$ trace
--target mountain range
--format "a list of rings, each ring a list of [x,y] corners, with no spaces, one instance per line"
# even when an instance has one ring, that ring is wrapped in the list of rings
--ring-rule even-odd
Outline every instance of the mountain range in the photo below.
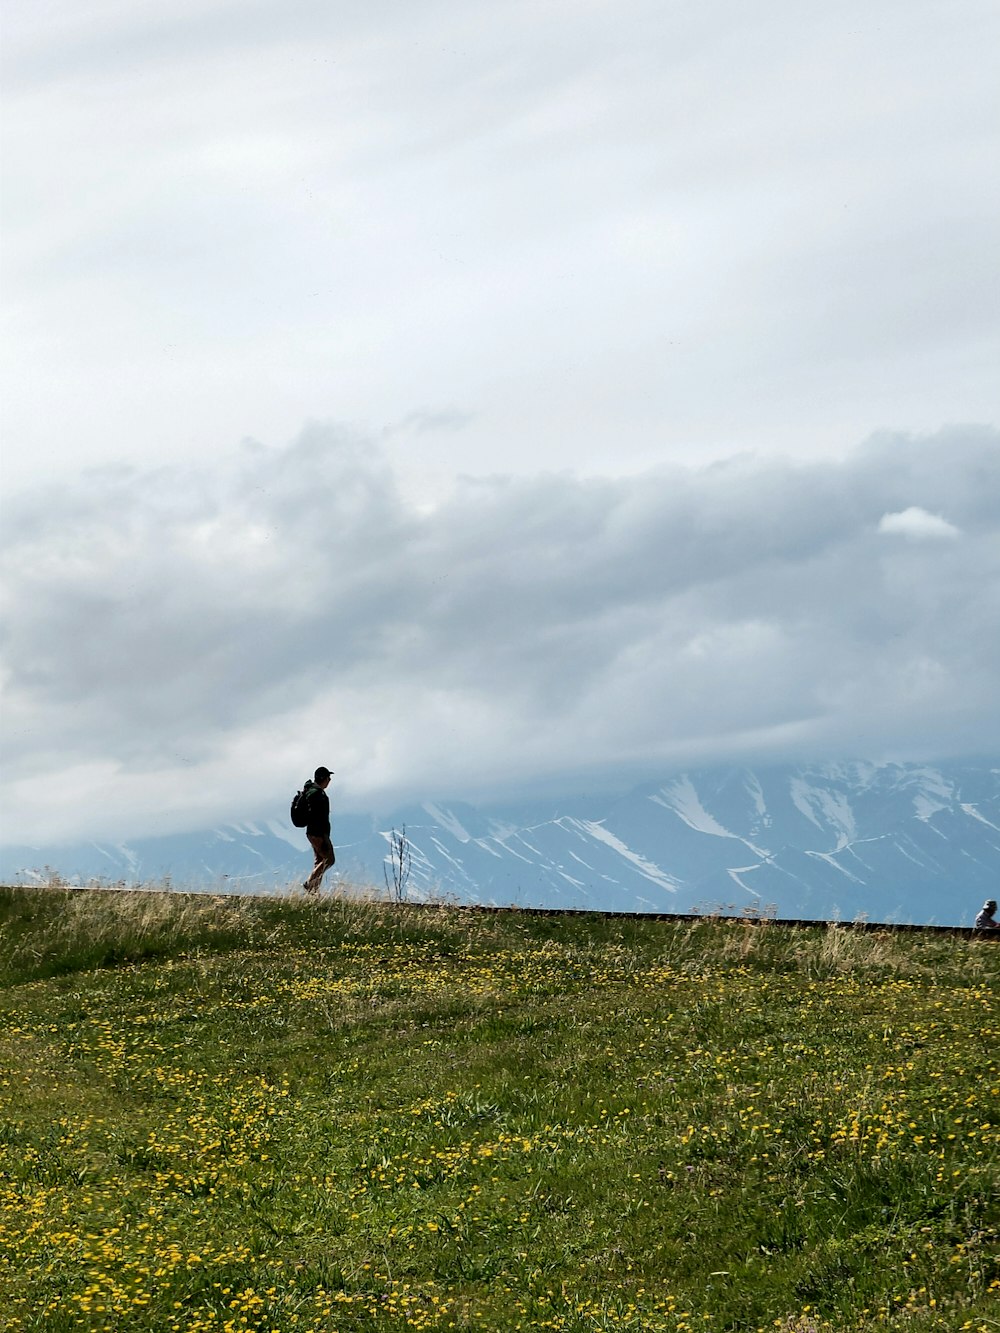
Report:
[[[646,912],[754,912],[794,918],[969,924],[983,900],[1000,889],[1000,762],[978,761],[929,765],[863,762],[703,769],[643,783],[624,793],[532,800],[490,808],[428,799],[383,815],[335,813],[336,868],[326,883],[384,888],[391,835],[404,829],[410,862],[405,894],[415,900],[443,897],[469,904]],[[55,874],[72,883],[171,883],[177,887],[267,893],[299,887],[312,857],[303,833],[291,827],[284,806],[275,816],[196,832],[117,843],[0,848],[0,878],[6,883],[45,882]]]

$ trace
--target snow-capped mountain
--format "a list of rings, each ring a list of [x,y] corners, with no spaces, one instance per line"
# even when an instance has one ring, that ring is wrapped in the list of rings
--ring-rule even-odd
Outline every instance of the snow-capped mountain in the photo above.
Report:
[[[692,772],[637,786],[625,795],[528,802],[491,809],[430,801],[378,817],[335,814],[336,879],[382,887],[390,830],[405,828],[412,859],[407,893],[416,900],[444,894],[466,903],[631,911],[766,910],[781,916],[969,924],[983,899],[1000,889],[1000,762],[954,763],[935,767],[855,762],[804,767],[732,768]],[[267,892],[300,884],[311,859],[303,834],[277,818],[193,834],[114,845],[2,849],[0,875],[5,882],[44,879],[52,869],[71,879],[157,882],[167,876],[179,887],[217,887],[224,879],[246,892]]]

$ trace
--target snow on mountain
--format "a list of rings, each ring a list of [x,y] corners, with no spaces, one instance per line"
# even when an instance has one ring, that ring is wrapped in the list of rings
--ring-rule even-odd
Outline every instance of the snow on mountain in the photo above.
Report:
[[[586,834],[609,847],[625,861],[635,867],[636,871],[659,887],[675,894],[679,885],[671,877],[641,854],[632,850],[599,822],[589,821],[576,821]]]
[[[712,836],[735,839],[745,842],[749,849],[757,855],[766,858],[770,853],[758,848],[744,838],[724,827],[705,809],[700,800],[690,777],[684,776],[648,798],[654,802],[674,811],[687,825],[696,831]],[[758,781],[755,794],[758,811],[761,815],[766,815],[766,805],[763,800],[763,792]],[[748,791],[753,790],[747,782]]]
[[[435,799],[382,816],[335,814],[336,873],[327,880],[382,887],[391,830],[405,827],[412,858],[408,892],[417,900],[440,895],[470,903],[650,912],[767,910],[790,917],[969,923],[984,898],[1000,888],[1000,768],[981,762],[931,766],[861,763],[700,770],[637,786],[625,795],[528,802],[486,810]],[[156,882],[168,877],[178,887],[236,887],[247,892],[281,892],[300,885],[311,859],[304,835],[272,813],[210,831],[128,843],[0,850],[0,874],[4,881],[43,882],[51,869],[80,882]]]
[[[838,831],[838,849],[845,847],[857,837],[857,831],[851,804],[846,794],[812,784],[801,778],[792,778],[790,785],[790,792],[793,803],[816,827],[822,830],[825,824]]]

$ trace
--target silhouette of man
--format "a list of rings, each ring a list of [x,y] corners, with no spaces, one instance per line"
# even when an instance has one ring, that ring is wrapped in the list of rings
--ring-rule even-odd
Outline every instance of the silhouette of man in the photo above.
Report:
[[[326,790],[332,777],[331,771],[323,765],[315,770],[314,779],[304,785],[303,792],[307,802],[308,818],[305,831],[314,852],[314,868],[303,886],[307,893],[318,896],[321,881],[325,872],[335,864],[335,854],[331,839],[330,805]]]

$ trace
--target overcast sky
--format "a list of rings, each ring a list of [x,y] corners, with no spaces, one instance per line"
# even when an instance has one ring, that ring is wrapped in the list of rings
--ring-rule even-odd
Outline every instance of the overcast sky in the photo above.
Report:
[[[17,840],[50,832],[55,809],[60,831],[101,836],[195,826],[209,819],[284,812],[287,796],[318,762],[335,767],[338,802],[364,810],[408,797],[493,798],[547,784],[567,790],[715,762],[844,756],[905,759],[1000,753],[1000,434],[958,427],[926,439],[882,436],[843,460],[815,462],[739,459],[699,468],[675,465],[636,476],[581,478],[572,473],[462,480],[433,512],[406,498],[370,439],[316,426],[287,448],[245,445],[220,461],[191,467],[95,471],[83,481],[37,488],[8,507],[4,802]]]
[[[537,782],[595,781],[662,765],[776,754],[926,755],[997,751],[1000,422],[996,54],[1000,14],[993,0],[845,0],[837,5],[737,0],[501,0],[483,7],[452,0],[9,0],[3,32],[4,537],[6,549],[4,838],[49,835],[49,781],[59,774],[61,835],[130,836],[260,810],[320,761],[336,768],[340,800],[381,803],[402,795],[469,796]]]

